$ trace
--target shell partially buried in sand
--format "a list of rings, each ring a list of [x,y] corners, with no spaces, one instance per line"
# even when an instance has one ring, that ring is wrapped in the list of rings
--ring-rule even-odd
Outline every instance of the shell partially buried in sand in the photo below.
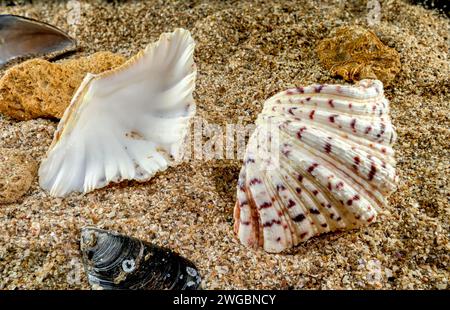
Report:
[[[256,122],[257,126],[249,141],[239,179],[235,212],[235,230],[242,244],[253,247],[262,247],[269,252],[280,252],[314,236],[331,231],[350,229],[367,225],[375,221],[377,210],[386,204],[386,195],[395,189],[396,179],[394,152],[391,146],[396,141],[396,134],[389,117],[389,102],[384,96],[382,83],[377,80],[364,80],[353,86],[327,85],[313,85],[284,91],[267,100]]]
[[[143,181],[150,179],[156,172],[164,170],[182,158],[182,151],[190,120],[194,115],[196,106],[192,94],[195,86],[196,68],[193,57],[195,43],[188,30],[178,29],[172,33],[162,34],[158,42],[148,45],[145,50],[139,53],[117,69],[98,75],[87,74],[60,122],[49,150],[39,169],[39,179],[41,187],[47,190],[54,196],[64,196],[71,192],[88,192],[105,186],[111,182],[119,182],[125,179]]]
[[[0,80],[0,113],[18,120],[28,120],[41,117],[52,118],[61,118],[69,105],[75,92],[80,85],[87,73],[98,74],[115,68],[123,64],[127,59],[120,55],[107,52],[99,52],[92,55],[75,59],[65,60],[59,63],[52,63],[43,59],[34,59],[26,61],[8,69],[4,75]]]

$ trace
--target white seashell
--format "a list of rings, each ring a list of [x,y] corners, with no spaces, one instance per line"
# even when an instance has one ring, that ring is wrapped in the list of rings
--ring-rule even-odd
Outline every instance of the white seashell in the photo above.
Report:
[[[119,182],[125,179],[143,181],[150,179],[156,172],[164,170],[182,157],[183,143],[185,139],[190,121],[194,115],[196,106],[192,94],[195,86],[196,68],[193,57],[195,43],[188,30],[178,29],[171,33],[162,34],[158,42],[150,44],[146,48],[117,69],[97,75],[88,74],[77,91],[59,124],[51,146],[39,169],[40,187],[50,191],[51,196],[64,196],[72,191],[87,192],[106,186],[109,182]]]
[[[356,228],[374,222],[378,210],[386,204],[386,195],[395,189],[396,180],[394,152],[390,146],[396,141],[396,134],[389,117],[389,102],[384,96],[382,83],[377,80],[363,80],[353,86],[329,85],[314,85],[287,90],[272,97],[265,102],[263,110],[256,122],[257,126],[249,141],[239,179],[235,212],[235,231],[243,245],[255,247],[261,246],[268,252],[280,252],[312,237],[326,232]],[[267,147],[276,141],[276,149]]]

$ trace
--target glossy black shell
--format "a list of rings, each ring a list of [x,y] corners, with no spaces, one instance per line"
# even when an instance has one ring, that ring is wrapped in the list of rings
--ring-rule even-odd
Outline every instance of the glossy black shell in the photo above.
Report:
[[[199,274],[194,264],[170,250],[124,235],[95,228],[86,227],[82,229],[80,243],[83,261],[89,281],[93,288],[104,289],[166,289],[183,290],[198,289],[201,281]]]

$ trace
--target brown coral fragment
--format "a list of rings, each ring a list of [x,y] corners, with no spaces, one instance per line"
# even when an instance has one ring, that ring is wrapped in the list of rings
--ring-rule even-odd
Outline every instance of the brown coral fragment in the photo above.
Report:
[[[25,153],[14,149],[4,148],[0,148],[0,204],[14,203],[28,191],[36,175],[37,167],[37,163],[29,156]]]
[[[86,73],[90,73],[97,74],[114,68],[119,66],[125,62],[126,58],[122,56],[108,52],[99,52],[90,56],[77,59],[66,60],[60,63],[54,63],[41,59],[33,59],[14,66],[7,71],[0,81],[0,112],[15,119],[22,120],[27,120],[40,117],[55,118],[61,118],[65,110],[69,104],[74,93],[81,83]]]
[[[385,86],[390,84],[400,70],[401,65],[399,55],[396,50],[385,45],[381,42],[374,32],[359,26],[345,26],[337,29],[332,37],[321,41],[317,46],[316,51],[321,62],[327,70],[330,70],[333,76],[340,76],[348,81],[358,81],[364,79],[377,79],[382,81]]]

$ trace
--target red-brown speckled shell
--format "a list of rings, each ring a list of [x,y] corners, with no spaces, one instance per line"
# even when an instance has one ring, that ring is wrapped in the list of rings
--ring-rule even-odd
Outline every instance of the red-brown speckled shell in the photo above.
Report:
[[[326,232],[356,228],[374,222],[379,208],[386,204],[386,196],[395,189],[396,180],[394,152],[390,146],[395,142],[396,134],[389,117],[389,102],[384,96],[382,83],[377,80],[363,80],[353,86],[329,85],[314,85],[287,90],[272,97],[265,102],[263,111],[256,121],[257,127],[249,141],[238,183],[237,200],[234,213],[236,233],[242,244],[253,247],[262,247],[269,252],[280,252],[312,237]],[[275,140],[276,148],[272,147]]]

